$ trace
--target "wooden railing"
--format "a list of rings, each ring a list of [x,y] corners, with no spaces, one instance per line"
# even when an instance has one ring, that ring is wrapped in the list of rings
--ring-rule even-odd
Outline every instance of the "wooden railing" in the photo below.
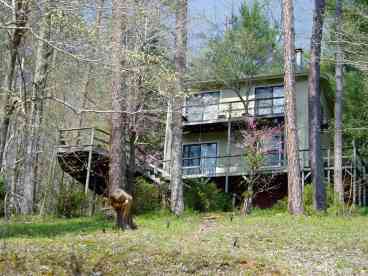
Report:
[[[108,148],[110,143],[110,134],[102,129],[90,127],[81,128],[59,129],[59,147],[86,147],[93,146],[99,148]]]

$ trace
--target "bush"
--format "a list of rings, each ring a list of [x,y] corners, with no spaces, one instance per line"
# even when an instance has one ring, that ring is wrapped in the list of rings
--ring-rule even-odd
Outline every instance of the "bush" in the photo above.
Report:
[[[285,197],[279,200],[272,206],[272,210],[278,211],[281,212],[287,212],[288,208],[288,199],[289,198]]]
[[[335,194],[334,189],[332,184],[327,184],[326,187],[326,205],[328,213],[340,214],[340,213],[344,207],[340,203],[336,203],[334,199],[335,198]],[[316,214],[316,212],[313,205],[313,188],[311,184],[304,186],[304,194],[303,194],[305,214],[309,215]]]
[[[201,179],[195,180],[186,181],[184,190],[184,194],[185,206],[189,209],[201,212],[218,211],[227,211],[231,210],[232,206],[231,196],[225,193],[218,189],[215,183],[211,182],[207,179]]]
[[[85,211],[88,207],[88,198],[84,192],[77,190],[71,189],[73,188],[68,189],[62,188],[57,198],[57,204],[56,208],[57,216],[62,217],[70,218],[83,216]]]
[[[135,194],[133,200],[133,212],[136,214],[141,214],[153,211],[160,210],[160,192],[158,187],[149,182],[143,177],[138,177],[136,180],[136,187]]]

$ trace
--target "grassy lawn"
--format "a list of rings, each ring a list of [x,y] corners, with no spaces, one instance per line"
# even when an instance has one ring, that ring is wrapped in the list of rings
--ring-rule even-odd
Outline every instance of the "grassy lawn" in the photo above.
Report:
[[[169,215],[147,215],[136,218],[139,230],[122,232],[113,229],[112,223],[100,218],[61,219],[49,218],[30,218],[8,223],[0,220],[0,275],[164,275],[168,274],[249,275],[368,275],[368,223],[366,217],[341,218],[337,217],[292,217],[283,213],[278,214],[257,212],[251,216],[243,217],[236,216],[231,220],[231,214],[194,215],[190,213],[179,219]]]

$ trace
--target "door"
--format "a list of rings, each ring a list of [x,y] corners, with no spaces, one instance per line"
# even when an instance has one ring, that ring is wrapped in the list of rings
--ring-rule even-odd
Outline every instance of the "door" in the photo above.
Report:
[[[201,151],[202,149],[202,174],[206,175],[207,176],[215,176],[216,174],[217,154],[217,143],[209,143],[207,144],[202,144]]]
[[[216,174],[217,154],[217,143],[202,143],[204,144],[199,144],[183,145],[183,175],[200,175],[211,176]]]

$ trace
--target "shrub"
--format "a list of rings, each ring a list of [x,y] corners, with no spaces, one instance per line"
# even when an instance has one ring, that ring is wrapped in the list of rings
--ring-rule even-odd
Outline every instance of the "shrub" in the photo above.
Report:
[[[143,177],[138,177],[136,180],[136,186],[135,193],[133,201],[133,212],[136,214],[141,214],[153,211],[160,209],[160,192],[158,187],[149,182]]]
[[[287,212],[288,208],[288,199],[289,198],[285,197],[281,199],[276,202],[272,207],[273,210],[281,212]]]
[[[232,209],[231,199],[230,195],[225,193],[218,189],[215,183],[211,182],[207,179],[201,179],[195,180],[186,181],[184,190],[184,194],[185,206],[190,209],[201,212],[218,211],[228,211]]]
[[[56,208],[57,216],[69,218],[83,216],[84,212],[88,207],[88,198],[85,193],[79,190],[75,190],[71,188],[69,189],[62,188],[57,198],[57,204]]]
[[[343,207],[341,204],[334,201],[335,195],[334,189],[332,184],[326,184],[326,205],[328,212],[328,213],[332,214],[333,213],[338,214],[342,211]],[[311,215],[316,213],[316,212],[313,206],[313,188],[311,184],[304,186],[304,192],[303,196],[305,212],[307,215]]]

